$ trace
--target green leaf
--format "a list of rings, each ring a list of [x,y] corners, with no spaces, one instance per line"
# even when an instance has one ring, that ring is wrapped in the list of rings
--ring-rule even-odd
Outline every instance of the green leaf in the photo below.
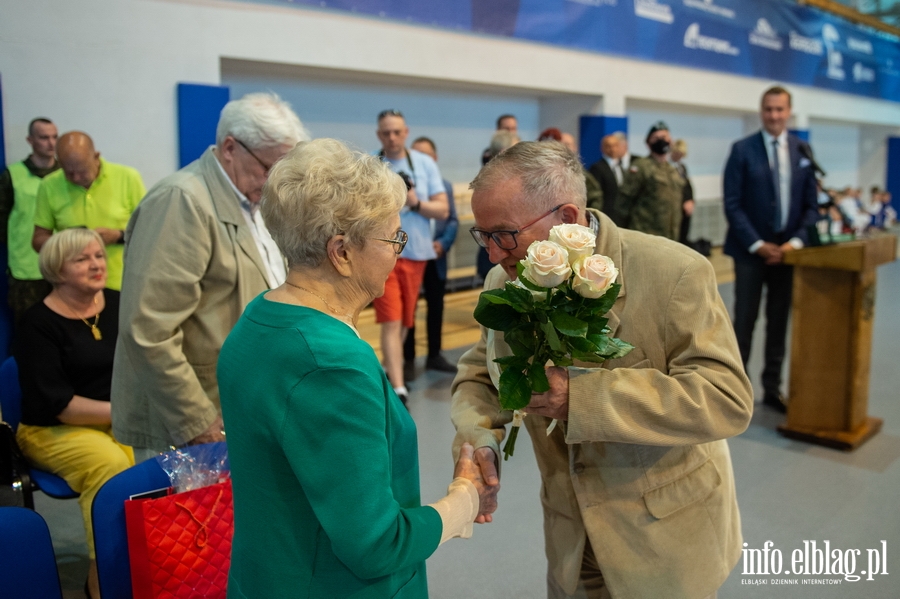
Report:
[[[560,341],[555,328],[551,322],[541,324],[541,328],[545,335],[548,344],[553,351],[559,351],[561,347]]]
[[[479,302],[483,300],[496,304],[503,304],[512,306],[512,301],[506,296],[508,295],[505,289],[494,289],[490,290],[484,291],[479,295]]]
[[[524,289],[515,285],[511,282],[507,282],[504,289],[506,296],[510,301],[510,305],[518,311],[525,313],[530,313],[533,308],[534,302],[532,294],[528,289]]]
[[[607,359],[606,357],[599,355],[593,352],[584,352],[576,350],[572,352],[572,358],[576,360],[584,362],[601,363],[605,362]]]
[[[511,367],[523,370],[528,367],[528,358],[524,358],[520,356],[513,355],[511,356],[505,356],[492,360],[496,363],[504,367]]]
[[[592,316],[588,318],[588,336],[593,335],[599,335],[607,333],[606,328],[608,324],[609,318]]]
[[[604,295],[599,298],[590,301],[590,313],[596,315],[603,315],[609,312],[617,300],[619,292],[621,288],[621,284],[613,284],[610,288]]]
[[[503,331],[507,331],[516,325],[521,318],[518,312],[510,306],[499,303],[495,303],[494,296],[490,295],[486,296],[486,292],[481,294],[477,305],[474,311],[474,317],[479,324],[493,330]]]
[[[523,409],[530,402],[531,396],[531,389],[527,375],[524,371],[507,368],[500,375],[499,402],[502,409],[507,410]]]
[[[570,315],[563,311],[557,311],[550,314],[550,319],[557,330],[565,335],[576,337],[584,337],[588,332],[588,324],[581,320]]]
[[[555,366],[565,368],[573,365],[574,363],[572,359],[568,355],[562,354],[558,355],[554,354],[551,358]]]
[[[602,335],[588,335],[587,339],[596,346],[595,352],[604,355],[609,351],[610,338],[606,334]]]
[[[611,348],[615,348],[615,352],[609,355],[609,359],[616,359],[624,356],[634,349],[634,346],[629,343],[617,338],[609,338],[609,344]]]
[[[546,373],[545,368],[543,363],[536,360],[529,365],[528,377],[532,391],[532,393],[544,393],[550,389],[550,385]]]
[[[580,352],[584,352],[593,353],[597,352],[599,348],[590,339],[582,337],[569,337],[568,341],[574,349]]]
[[[530,323],[525,323],[511,329],[504,334],[504,339],[513,351],[516,356],[525,356],[527,359],[534,355],[537,340]]]

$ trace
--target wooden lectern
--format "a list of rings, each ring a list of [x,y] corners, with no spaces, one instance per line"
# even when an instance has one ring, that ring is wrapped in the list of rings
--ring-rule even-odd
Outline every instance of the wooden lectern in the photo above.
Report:
[[[856,448],[880,430],[883,420],[867,416],[867,407],[876,278],[875,267],[896,259],[897,238],[893,235],[883,234],[840,244],[808,248],[786,253],[785,263],[794,265],[789,403],[786,423],[778,427],[779,432],[788,437],[849,451]]]

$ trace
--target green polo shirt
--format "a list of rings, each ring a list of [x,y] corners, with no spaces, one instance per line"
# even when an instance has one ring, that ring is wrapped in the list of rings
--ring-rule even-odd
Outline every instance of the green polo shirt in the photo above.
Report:
[[[31,281],[43,279],[38,264],[38,255],[31,245],[34,229],[34,216],[37,191],[44,176],[60,168],[56,163],[50,168],[36,168],[30,157],[24,161],[9,165],[8,174],[13,192],[13,200],[7,223],[8,267],[12,277],[21,281]]]
[[[44,178],[38,190],[34,221],[35,225],[55,232],[69,228],[84,227],[94,229],[100,227],[125,231],[130,216],[146,193],[140,174],[133,168],[105,161],[101,157],[99,174],[88,189],[71,183],[66,179],[62,170],[57,171]],[[107,245],[108,288],[121,290],[123,266],[123,244]]]

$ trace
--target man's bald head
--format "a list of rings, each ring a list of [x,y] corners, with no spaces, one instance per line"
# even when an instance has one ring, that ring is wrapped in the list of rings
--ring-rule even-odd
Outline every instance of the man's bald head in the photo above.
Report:
[[[603,155],[614,159],[618,159],[619,145],[619,139],[614,134],[610,134],[603,137],[601,141],[601,151]]]
[[[95,149],[92,139],[86,133],[78,131],[72,131],[61,136],[58,141],[56,150],[58,160],[67,180],[76,185],[89,188],[99,174],[100,164],[99,158],[100,154]]]

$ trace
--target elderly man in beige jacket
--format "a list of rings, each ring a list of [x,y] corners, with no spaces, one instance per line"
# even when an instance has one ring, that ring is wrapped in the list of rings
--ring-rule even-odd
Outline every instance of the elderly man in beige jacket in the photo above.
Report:
[[[628,356],[599,366],[588,364],[546,369],[552,390],[533,397],[524,423],[531,436],[542,479],[548,573],[548,597],[700,599],[714,595],[740,557],[742,538],[731,461],[726,438],[742,433],[750,421],[753,399],[727,312],[718,293],[714,272],[706,259],[677,242],[618,228],[601,212],[585,209],[585,186],[578,158],[559,144],[527,142],[513,147],[485,166],[473,182],[474,236],[486,245],[495,266],[486,280],[486,288],[497,288],[516,277],[516,266],[532,241],[547,239],[552,225],[577,222],[597,232],[596,252],[610,257],[619,269],[620,296],[609,315],[612,334],[636,346]],[[499,410],[496,386],[500,374],[493,358],[511,353],[501,333],[483,329],[480,342],[462,357],[453,387],[452,418],[457,430],[455,450],[465,441],[473,444],[485,478],[499,489],[497,455],[512,412]],[[546,430],[554,417],[560,424],[548,435]],[[478,521],[490,521],[491,514],[483,513]]]
[[[223,107],[216,133],[216,142],[200,158],[152,187],[130,219],[126,233],[125,265],[121,299],[119,336],[114,361],[111,398],[113,432],[119,441],[134,446],[136,462],[173,446],[224,440],[216,372],[217,360],[222,344],[246,306],[257,295],[284,282],[285,264],[258,211],[263,186],[272,165],[300,141],[310,137],[288,104],[271,94],[250,94]]]

